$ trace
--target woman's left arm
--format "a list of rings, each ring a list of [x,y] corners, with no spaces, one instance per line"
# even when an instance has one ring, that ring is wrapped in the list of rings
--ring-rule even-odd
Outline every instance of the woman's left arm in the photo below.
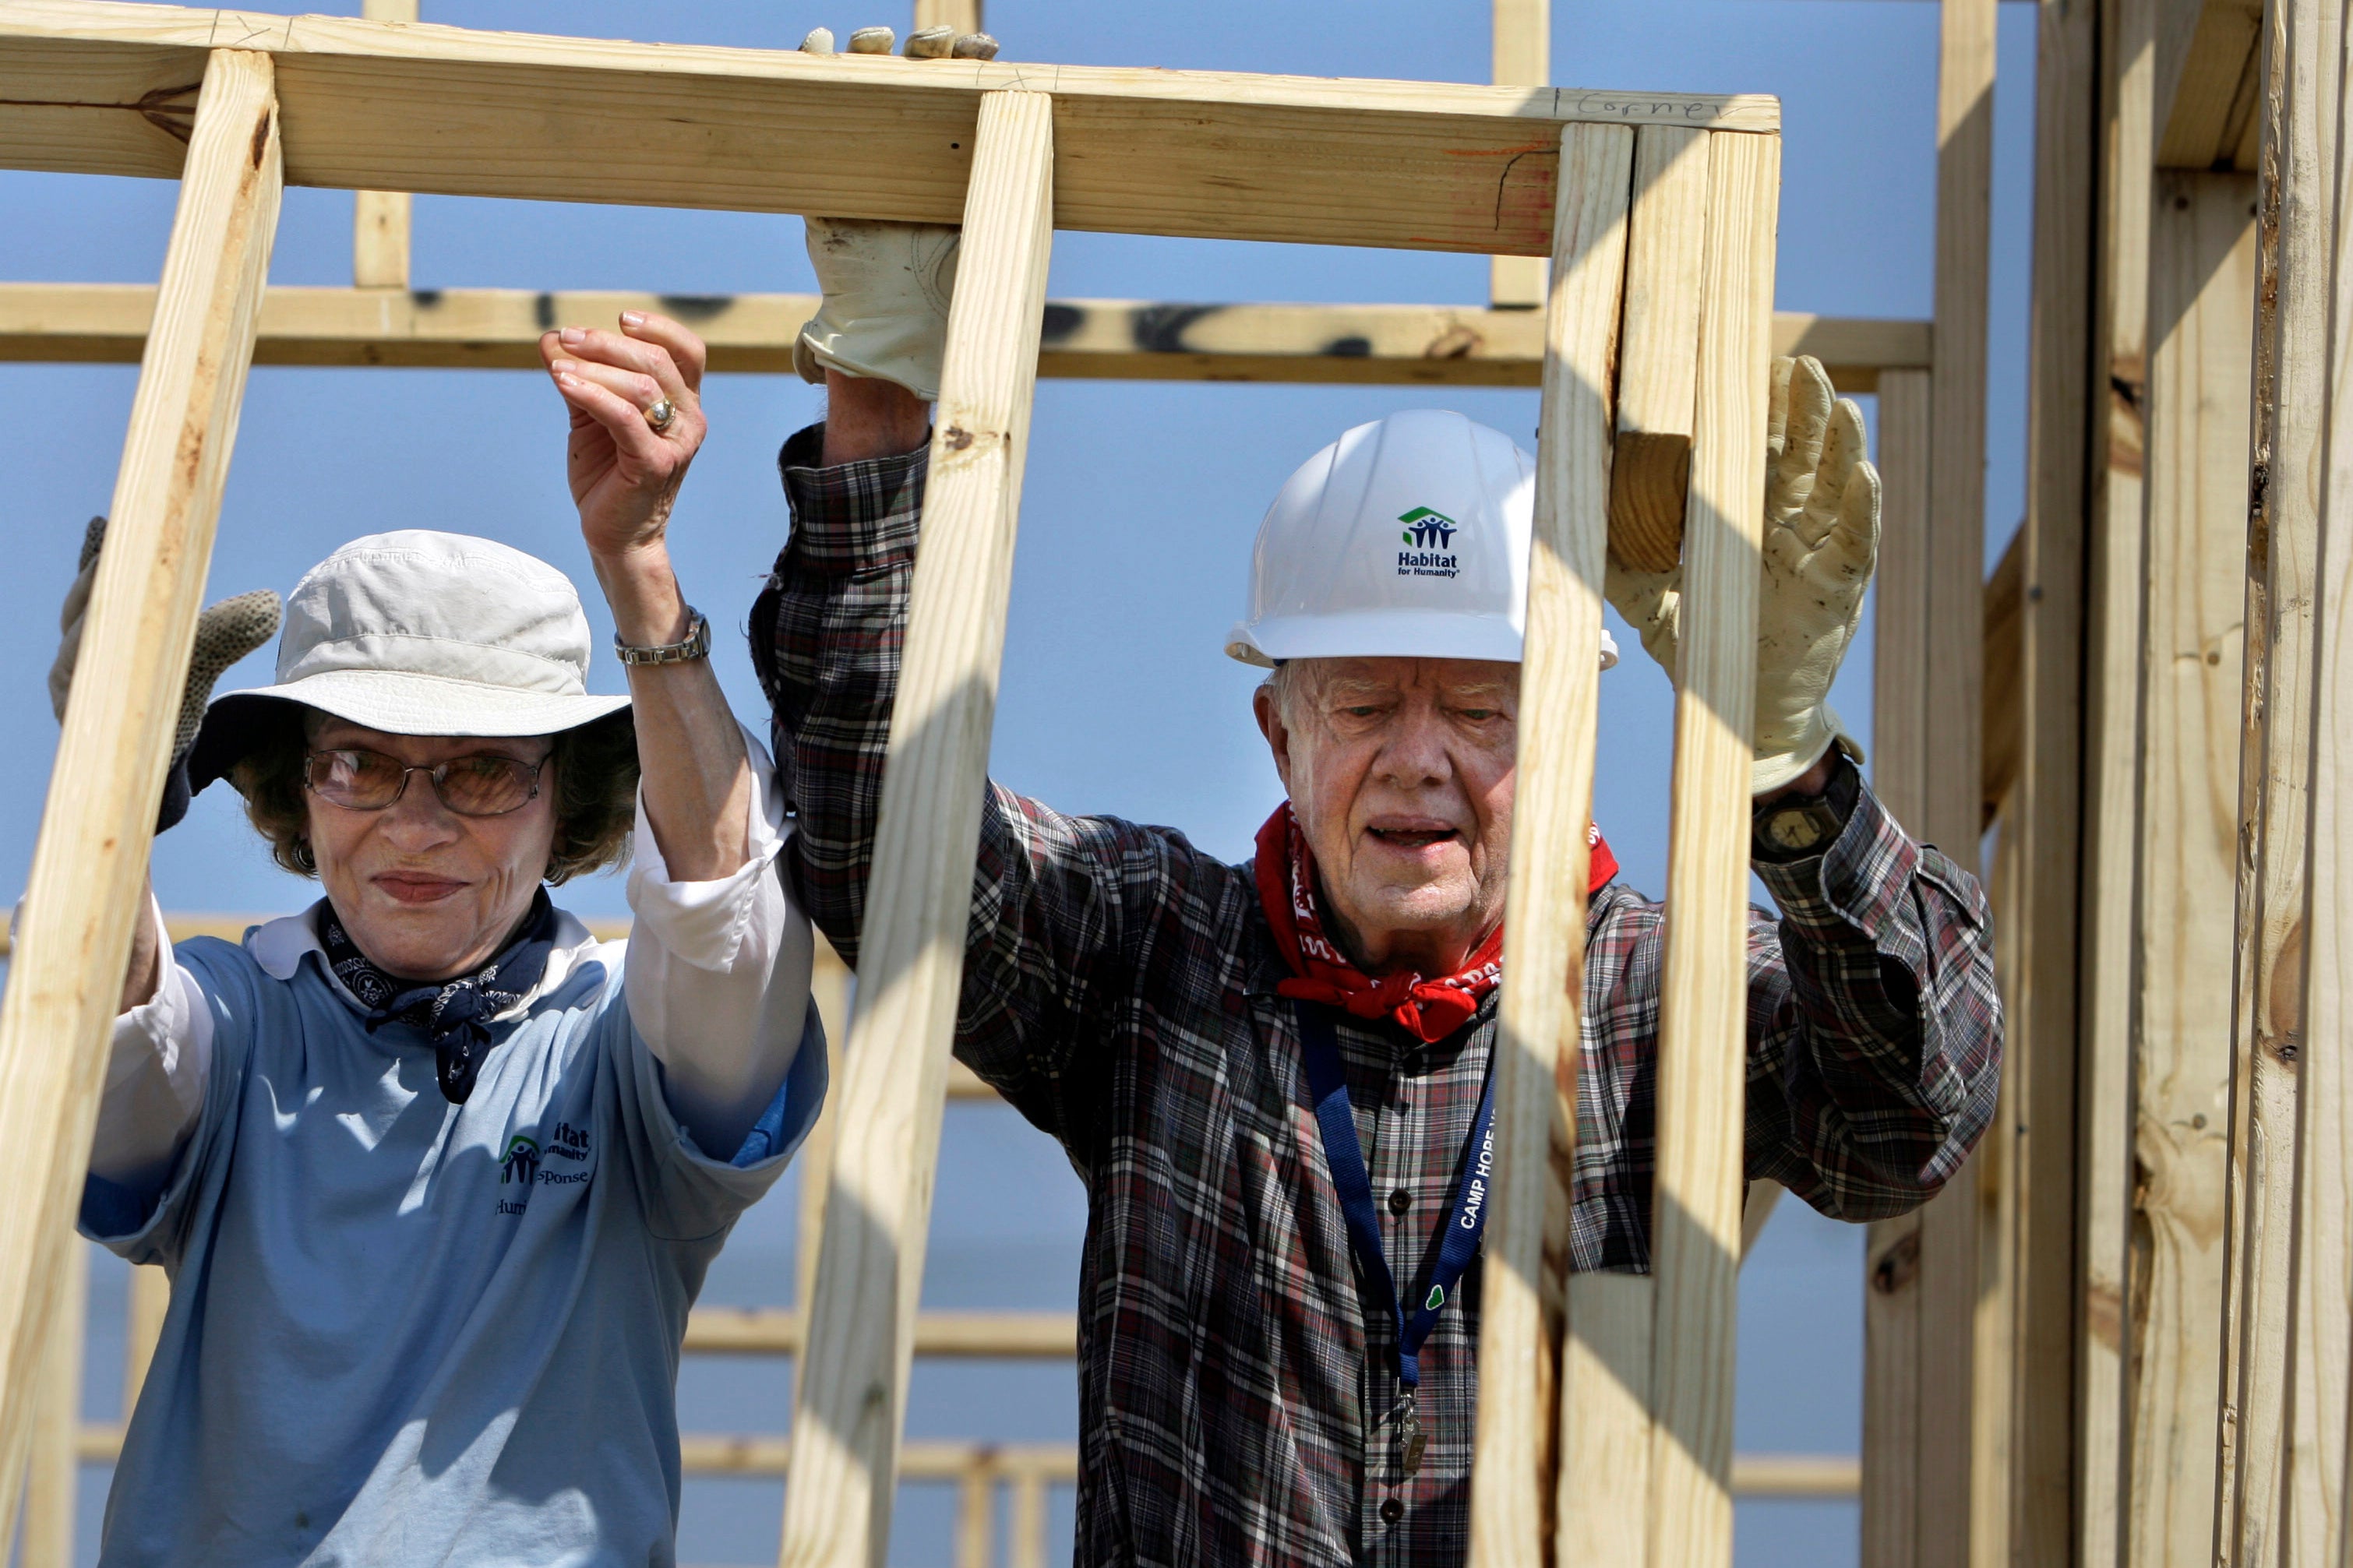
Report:
[[[782,819],[773,779],[754,760],[707,659],[628,666],[641,777],[640,826],[654,838],[630,876],[631,902],[641,916],[629,965],[631,1016],[665,1068],[672,1108],[708,1152],[733,1155],[782,1084],[800,1042],[807,994],[811,942],[807,921],[785,896],[771,868]],[[624,312],[618,332],[569,328],[542,337],[543,358],[572,416],[566,464],[586,542],[623,643],[638,647],[687,641],[693,617],[673,572],[665,538],[678,490],[708,428],[698,399],[705,348],[682,324],[658,315]]]

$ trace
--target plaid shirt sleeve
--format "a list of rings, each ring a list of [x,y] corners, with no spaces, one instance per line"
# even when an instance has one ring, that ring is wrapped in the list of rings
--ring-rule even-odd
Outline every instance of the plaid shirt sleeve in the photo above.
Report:
[[[1827,1215],[1855,1222],[1905,1213],[1938,1190],[1966,1158],[1994,1115],[2003,1036],[1986,901],[1978,882],[1934,847],[1911,840],[1865,786],[1842,832],[1823,855],[1788,864],[1755,866],[1780,909],[1780,920],[1753,910],[1749,935],[1749,1053],[1746,1143],[1749,1175],[1776,1180]]]
[[[1203,925],[1231,896],[1232,874],[1173,832],[1105,818],[1071,817],[991,784],[983,815],[956,1044],[957,1054],[1035,1123],[1060,1140],[1083,1173],[1094,1156],[1106,1064],[1080,1047],[1114,1037],[1102,1013],[1115,1005],[1144,952],[1166,928]],[[794,528],[753,614],[750,642],[773,714],[775,747],[797,820],[787,867],[804,907],[854,970],[896,689],[928,451],[819,468],[822,426],[794,435],[778,456]]]

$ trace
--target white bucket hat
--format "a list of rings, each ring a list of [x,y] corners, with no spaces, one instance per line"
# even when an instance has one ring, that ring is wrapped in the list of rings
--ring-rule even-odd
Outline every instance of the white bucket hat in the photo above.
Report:
[[[287,604],[273,685],[223,695],[210,705],[190,763],[193,788],[226,775],[282,703],[299,703],[372,729],[404,735],[498,737],[550,734],[591,723],[628,708],[628,697],[590,695],[584,685],[593,639],[572,581],[544,562],[494,541],[433,531],[400,531],[353,540],[303,576]]]
[[[1519,662],[1523,656],[1535,461],[1504,434],[1451,411],[1414,409],[1354,427],[1305,462],[1284,485],[1261,523],[1254,550],[1248,613],[1229,636],[1224,651],[1240,661],[1263,667],[1298,658],[1406,656]],[[1604,669],[1616,663],[1618,649],[1605,629],[1599,649]]]

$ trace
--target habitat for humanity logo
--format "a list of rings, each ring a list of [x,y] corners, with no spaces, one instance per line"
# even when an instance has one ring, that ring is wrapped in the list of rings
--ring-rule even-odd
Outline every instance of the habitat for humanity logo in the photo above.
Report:
[[[1429,507],[1416,507],[1398,519],[1404,526],[1400,537],[1408,548],[1398,552],[1397,568],[1398,575],[1453,578],[1460,574],[1459,556],[1452,552],[1451,541],[1461,526],[1452,519]]]
[[[513,1200],[501,1199],[496,1205],[497,1213],[505,1215],[519,1215],[525,1212],[531,1187],[538,1173],[542,1149],[536,1140],[518,1133],[511,1139],[501,1163],[501,1188],[513,1182],[523,1189],[522,1196]]]

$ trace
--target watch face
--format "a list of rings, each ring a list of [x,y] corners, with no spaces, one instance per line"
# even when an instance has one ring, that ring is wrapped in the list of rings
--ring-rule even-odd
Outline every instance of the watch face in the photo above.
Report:
[[[1821,825],[1812,811],[1803,807],[1792,807],[1771,813],[1765,821],[1765,837],[1778,849],[1795,850],[1810,848],[1822,838]]]

